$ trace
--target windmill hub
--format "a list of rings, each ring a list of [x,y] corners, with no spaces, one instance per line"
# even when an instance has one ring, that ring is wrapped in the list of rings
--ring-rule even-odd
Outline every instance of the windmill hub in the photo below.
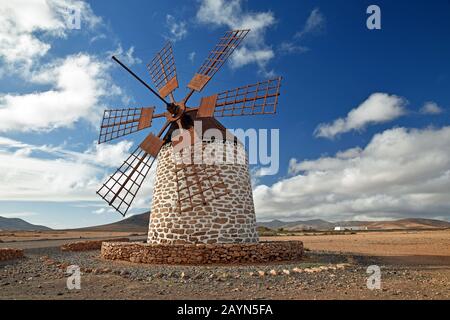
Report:
[[[185,105],[181,103],[169,103],[167,107],[167,111],[170,113],[166,115],[167,120],[172,122],[175,121],[179,120],[183,115],[185,113],[186,109]]]

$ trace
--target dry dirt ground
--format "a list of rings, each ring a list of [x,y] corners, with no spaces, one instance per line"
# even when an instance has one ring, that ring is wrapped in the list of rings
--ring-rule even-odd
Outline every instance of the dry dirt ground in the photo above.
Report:
[[[136,233],[126,232],[113,232],[91,231],[0,231],[0,240],[6,242],[11,242],[34,241],[57,240],[91,239],[98,238],[105,239],[111,237],[111,238],[118,237],[126,237],[132,235],[136,235]]]
[[[300,240],[304,242],[306,248],[315,251],[317,250],[344,253],[349,253],[370,256],[382,257],[384,261],[388,261],[392,263],[417,265],[418,264],[431,265],[433,264],[450,266],[450,230],[437,230],[435,231],[425,231],[363,232],[355,234],[331,235],[309,235],[285,237],[277,237],[277,240]],[[272,238],[268,237],[261,240],[269,240]]]
[[[62,252],[55,245],[68,240],[38,241],[42,246],[33,246],[34,241],[0,242],[0,247],[15,246],[25,248],[26,259],[0,263],[0,299],[447,299],[450,295],[450,230],[440,231],[360,233],[351,235],[326,235],[268,238],[264,240],[301,239],[307,249],[305,259],[299,262],[287,264],[224,266],[153,266],[100,260],[98,251],[76,253]],[[68,290],[66,284],[67,280],[66,267],[72,264],[80,266],[82,270],[80,290]],[[368,265],[378,265],[381,269],[381,290],[369,290],[366,285],[369,276],[366,272]],[[313,270],[321,266],[335,266],[341,263],[350,263],[345,269],[330,268],[323,271],[295,273],[294,268]],[[115,235],[108,233],[108,238]],[[265,272],[261,277],[258,272]]]

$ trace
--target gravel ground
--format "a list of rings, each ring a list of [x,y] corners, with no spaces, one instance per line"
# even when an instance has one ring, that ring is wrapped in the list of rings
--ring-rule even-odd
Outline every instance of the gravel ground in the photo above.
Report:
[[[14,261],[0,263],[0,299],[242,299],[450,299],[450,266],[406,266],[387,264],[376,258],[361,256],[320,252],[308,252],[302,262],[286,264],[199,266],[170,266],[144,265],[102,260],[99,256],[99,251],[79,252],[62,252],[57,248],[37,248],[25,250],[26,258]],[[376,264],[381,267],[381,290],[368,290],[366,284],[368,276],[366,272],[368,265]],[[78,265],[81,269],[81,290],[68,290],[66,284],[67,278],[66,269],[68,265]]]

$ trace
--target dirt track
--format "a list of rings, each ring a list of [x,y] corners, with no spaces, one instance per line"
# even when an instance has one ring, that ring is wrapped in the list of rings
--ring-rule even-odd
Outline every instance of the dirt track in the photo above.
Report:
[[[223,299],[450,299],[450,294],[449,231],[412,233],[380,233],[337,236],[304,236],[300,238],[310,250],[304,260],[298,263],[248,266],[152,266],[100,260],[98,251],[78,253],[60,252],[57,247],[26,249],[27,258],[7,263],[0,263],[0,299]],[[82,267],[82,290],[67,290],[65,269],[70,263]],[[382,290],[370,290],[366,287],[368,266],[375,264],[381,266]],[[333,267],[341,263],[351,263],[344,269],[337,269]],[[317,271],[296,273],[292,270],[297,268]],[[332,265],[324,270],[310,269]],[[15,242],[26,247],[29,242]],[[264,276],[257,275],[259,271],[264,272]],[[273,269],[277,275],[269,274]],[[9,245],[1,242],[0,247]]]

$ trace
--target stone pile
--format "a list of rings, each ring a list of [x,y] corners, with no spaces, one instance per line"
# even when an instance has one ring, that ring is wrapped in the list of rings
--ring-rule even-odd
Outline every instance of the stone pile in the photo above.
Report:
[[[0,248],[0,261],[3,261],[17,259],[22,258],[24,255],[24,253],[22,249],[4,248]]]
[[[303,243],[300,241],[283,241],[277,242],[246,243],[226,244],[156,244],[134,243],[108,242],[103,242],[101,249],[101,257],[110,260],[119,260],[137,263],[158,264],[183,264],[190,265],[241,263],[263,263],[279,261],[295,261],[301,259],[303,252]]]
[[[81,241],[69,243],[65,244],[60,247],[61,251],[81,251],[100,250],[103,242],[129,242],[129,238],[116,238],[118,239],[99,240],[95,240]]]

